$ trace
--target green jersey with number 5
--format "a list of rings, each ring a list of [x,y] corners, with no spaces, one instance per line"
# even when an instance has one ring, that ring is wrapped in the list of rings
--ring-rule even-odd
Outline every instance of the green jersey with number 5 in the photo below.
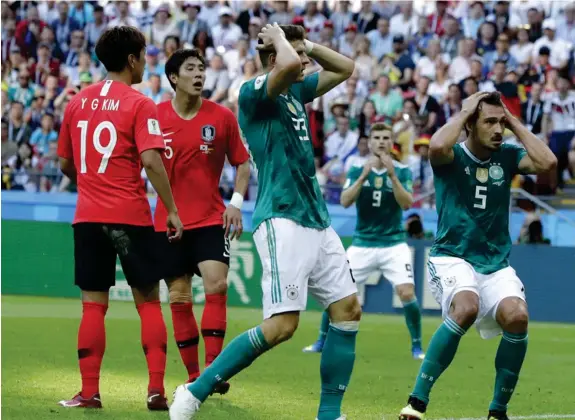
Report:
[[[406,234],[402,222],[402,210],[395,198],[392,188],[392,183],[385,169],[380,170],[372,169],[362,186],[360,194],[356,201],[357,217],[356,227],[353,238],[352,245],[360,247],[389,247],[406,241]],[[403,186],[407,191],[412,192],[412,177],[410,169],[404,165],[394,161],[396,175]],[[363,171],[363,167],[352,167],[349,171],[344,186],[344,190],[355,183]]]
[[[448,164],[433,167],[438,217],[437,235],[430,256],[451,256],[463,259],[473,266],[476,271],[483,274],[489,274],[508,266],[512,242],[509,233],[510,186],[513,178],[518,172],[518,164],[526,154],[525,150],[517,146],[504,144],[485,161],[480,161],[468,149],[463,142],[454,146],[454,161]]]
[[[325,230],[330,224],[330,218],[316,177],[312,142],[310,136],[308,120],[304,105],[314,99],[318,80],[318,73],[305,77],[303,82],[292,84],[286,95],[282,94],[275,98],[270,98],[267,94],[268,74],[262,75],[243,84],[239,96],[239,125],[248,143],[253,162],[257,166],[258,180],[258,194],[253,215],[253,230],[264,220],[275,217],[288,218],[305,227]]]

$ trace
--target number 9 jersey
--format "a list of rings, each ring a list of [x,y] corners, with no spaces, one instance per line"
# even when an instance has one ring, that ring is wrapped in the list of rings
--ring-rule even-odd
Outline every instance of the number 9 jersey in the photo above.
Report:
[[[78,197],[74,224],[84,222],[113,223],[140,226],[152,226],[152,218],[150,208],[141,174],[142,165],[140,156],[142,152],[151,149],[164,149],[164,144],[158,120],[157,109],[153,101],[124,83],[107,80],[84,89],[71,100],[66,109],[60,131],[58,143],[58,156],[73,161],[77,171]]]
[[[464,259],[480,274],[490,274],[508,266],[511,247],[509,227],[510,186],[513,178],[518,172],[518,164],[526,154],[525,149],[504,143],[499,150],[492,153],[490,159],[482,161],[475,157],[467,148],[463,142],[454,146],[454,160],[448,164],[433,167],[438,217],[437,235],[430,256],[449,256]]]

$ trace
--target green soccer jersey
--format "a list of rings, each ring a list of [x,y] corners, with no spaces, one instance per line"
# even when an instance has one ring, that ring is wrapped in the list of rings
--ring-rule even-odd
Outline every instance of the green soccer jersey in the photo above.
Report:
[[[505,144],[486,161],[481,161],[474,156],[463,143],[454,145],[454,160],[450,164],[433,167],[438,217],[437,235],[430,256],[451,256],[463,259],[473,266],[476,271],[483,274],[489,274],[508,266],[512,242],[509,233],[510,188],[512,179],[518,172],[519,161],[526,155],[525,150],[516,146]]]
[[[273,99],[267,96],[267,85],[268,75],[262,75],[242,85],[239,96],[239,125],[248,143],[251,155],[258,172],[258,194],[253,215],[253,230],[266,219],[277,217],[290,219],[302,226],[317,229],[326,229],[330,224],[330,218],[316,177],[312,142],[310,137],[308,120],[304,105],[314,99],[319,75],[316,73],[305,78],[303,82],[293,84],[287,93]]]
[[[406,234],[402,222],[402,210],[394,196],[391,179],[387,176],[387,169],[377,170],[373,168],[362,186],[359,196],[356,201],[357,217],[356,227],[353,238],[352,245],[360,247],[389,247],[406,241]],[[412,178],[410,168],[394,161],[396,175],[403,186],[407,191],[412,192]],[[349,171],[344,185],[344,189],[354,184],[363,171],[363,167],[352,167]]]

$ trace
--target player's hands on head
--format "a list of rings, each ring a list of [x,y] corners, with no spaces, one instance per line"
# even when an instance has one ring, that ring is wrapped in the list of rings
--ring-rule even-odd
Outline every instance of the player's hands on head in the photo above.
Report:
[[[462,112],[469,116],[473,114],[476,110],[481,100],[486,97],[490,93],[486,92],[477,92],[470,96],[463,101],[462,106]]]
[[[241,210],[234,206],[230,204],[227,207],[223,215],[223,226],[225,230],[225,236],[230,238],[230,240],[239,239],[243,231],[243,227]],[[233,225],[233,230],[231,229]]]
[[[279,37],[285,37],[285,33],[277,23],[273,24],[268,24],[262,28],[260,34],[259,32],[258,37],[263,43],[259,43],[256,47],[257,50],[274,50],[273,41]]]
[[[177,212],[169,212],[167,220],[167,235],[170,242],[181,239],[183,232],[184,228],[182,223]]]

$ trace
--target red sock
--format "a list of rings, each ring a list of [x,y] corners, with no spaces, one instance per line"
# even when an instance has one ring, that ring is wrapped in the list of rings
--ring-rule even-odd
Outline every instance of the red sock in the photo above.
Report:
[[[99,378],[101,365],[105,350],[106,343],[105,326],[105,317],[108,306],[103,304],[87,302],[83,302],[83,312],[78,335],[78,356],[82,382],[82,388],[81,395],[85,398],[91,398],[94,394],[99,393]]]
[[[220,353],[222,349],[226,330],[226,306],[227,296],[219,294],[206,294],[206,299],[201,324],[201,330],[205,345],[205,365],[209,366]]]
[[[137,305],[137,309],[141,319],[141,336],[142,344],[148,367],[149,375],[149,379],[148,392],[154,391],[163,394],[165,393],[164,384],[164,379],[166,362],[167,340],[167,333],[161,309],[160,301],[154,301]]]
[[[197,323],[195,319],[192,307],[192,302],[186,303],[174,303],[170,304],[172,316],[175,339],[183,362],[187,370],[190,381],[198,377],[199,375],[198,349],[199,337]]]

